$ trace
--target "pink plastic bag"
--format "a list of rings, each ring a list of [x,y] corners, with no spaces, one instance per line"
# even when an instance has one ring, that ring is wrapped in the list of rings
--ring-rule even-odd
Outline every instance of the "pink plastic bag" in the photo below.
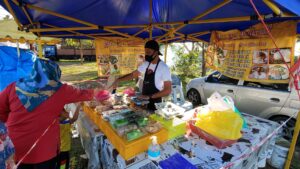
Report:
[[[109,99],[111,97],[111,93],[109,91],[105,90],[102,90],[98,92],[95,97],[96,97],[96,100],[100,101],[104,101]]]
[[[123,94],[126,94],[130,97],[135,96],[135,90],[132,88],[128,88],[124,90]]]

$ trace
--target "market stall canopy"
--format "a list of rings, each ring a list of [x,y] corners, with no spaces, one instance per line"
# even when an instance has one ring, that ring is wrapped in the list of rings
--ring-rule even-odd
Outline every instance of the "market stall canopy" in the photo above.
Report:
[[[110,36],[117,36],[140,39],[153,38],[161,42],[187,41],[208,41],[210,36],[210,32],[214,30],[219,30],[224,31],[232,29],[245,29],[259,21],[253,8],[248,0],[166,0],[83,0],[51,0],[46,1],[42,0],[1,0],[0,4],[12,14],[21,29],[31,31],[41,36],[71,38],[92,38]],[[300,20],[300,0],[253,0],[259,11],[268,22],[288,20]]]
[[[4,42],[9,41],[14,43],[17,41],[21,43],[26,43],[24,42],[31,43],[35,43],[38,39],[38,37],[32,33],[30,32],[24,32],[18,31],[18,26],[15,22],[14,20],[10,19],[8,20],[0,20],[0,42]],[[41,39],[42,43],[51,44],[55,44],[60,43],[60,39],[56,38],[48,38],[44,37],[42,38]]]

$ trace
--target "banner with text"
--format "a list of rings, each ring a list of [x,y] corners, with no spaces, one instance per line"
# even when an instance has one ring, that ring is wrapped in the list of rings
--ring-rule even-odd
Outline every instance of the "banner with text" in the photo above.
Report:
[[[262,24],[255,25],[243,31],[235,30],[225,31],[227,32],[216,31],[212,33],[210,44],[205,55],[206,59],[206,67],[217,70],[226,76],[236,79],[242,79],[248,81],[266,82],[275,83],[287,83],[289,79],[289,72],[285,62],[290,66],[292,66],[297,58],[298,57],[294,55],[296,39],[296,27],[297,23],[293,21],[288,21],[286,22],[267,24],[285,60],[283,60],[272,41],[268,35]]]
[[[141,41],[127,39],[123,38],[109,37],[108,40],[100,39],[95,40],[96,52],[97,61],[98,69],[98,76],[103,77],[107,77],[111,75],[122,75],[130,73],[136,69],[137,67],[138,59],[140,55],[144,56],[144,43]]]

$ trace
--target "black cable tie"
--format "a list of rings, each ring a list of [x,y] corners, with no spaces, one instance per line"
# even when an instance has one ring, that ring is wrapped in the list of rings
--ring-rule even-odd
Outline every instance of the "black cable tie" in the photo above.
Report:
[[[189,22],[190,21],[186,20],[185,19],[184,24],[189,24]]]
[[[251,17],[250,15],[250,20],[258,20],[259,18],[259,16],[257,15],[252,15]]]
[[[99,25],[98,28],[99,30],[103,30],[104,28],[104,26]]]
[[[185,34],[184,37],[185,40],[187,40],[187,36],[189,35]]]
[[[18,0],[18,6],[21,7],[25,7],[26,5],[26,3],[22,0]]]

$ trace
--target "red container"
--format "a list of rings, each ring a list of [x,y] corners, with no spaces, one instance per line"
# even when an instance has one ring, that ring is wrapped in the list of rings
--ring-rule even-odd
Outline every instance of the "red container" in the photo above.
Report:
[[[195,121],[192,120],[187,123],[188,133],[189,135],[192,132],[197,135],[201,137],[203,139],[207,141],[216,147],[220,149],[221,149],[225,148],[237,142],[237,140],[222,140],[216,137],[209,134],[193,124],[195,124]]]

